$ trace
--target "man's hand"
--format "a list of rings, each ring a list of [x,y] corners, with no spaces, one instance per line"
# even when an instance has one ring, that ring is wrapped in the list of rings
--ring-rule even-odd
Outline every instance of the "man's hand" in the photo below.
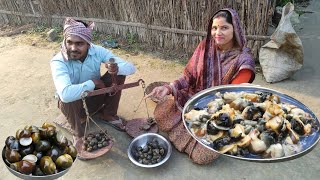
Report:
[[[95,85],[95,89],[97,89],[106,88],[106,87],[103,81],[99,79],[97,80],[91,80],[93,81]]]
[[[108,73],[111,74],[115,74],[115,76],[118,72],[119,68],[117,64],[113,58],[110,58],[109,63],[105,63],[105,67],[108,69]]]

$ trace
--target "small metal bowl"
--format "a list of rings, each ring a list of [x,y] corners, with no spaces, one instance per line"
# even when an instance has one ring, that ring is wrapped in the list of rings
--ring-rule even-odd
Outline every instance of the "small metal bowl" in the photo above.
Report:
[[[133,139],[133,140],[130,144],[128,150],[128,156],[131,161],[136,165],[141,167],[150,168],[156,167],[161,165],[165,163],[169,158],[170,157],[172,152],[172,148],[170,143],[167,139],[160,135],[155,133],[145,133]],[[164,157],[160,162],[153,164],[149,165],[143,164],[138,162],[138,158],[136,155],[136,149],[139,147],[143,147],[147,144],[148,140],[149,142],[153,140],[156,139],[160,145],[164,148],[165,152]]]

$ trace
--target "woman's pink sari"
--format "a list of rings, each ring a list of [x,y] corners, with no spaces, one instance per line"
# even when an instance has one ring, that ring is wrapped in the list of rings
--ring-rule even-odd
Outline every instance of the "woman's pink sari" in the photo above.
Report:
[[[176,105],[183,107],[184,105],[190,97],[199,92],[210,87],[229,84],[236,75],[243,69],[248,69],[254,72],[254,61],[249,49],[245,47],[245,39],[242,28],[240,26],[240,22],[238,14],[233,9],[222,9],[231,12],[234,31],[234,37],[237,43],[238,48],[225,52],[221,52],[215,44],[211,36],[211,30],[213,18],[209,21],[207,37],[199,44],[184,70],[184,74],[172,84],[175,97],[175,99],[170,99],[162,103],[157,105],[154,116],[161,131],[168,132],[169,138],[173,145],[181,152],[186,152],[193,161],[198,164],[205,164],[210,162],[218,156],[218,154],[206,148],[197,142],[187,131],[182,123],[181,114]],[[253,81],[254,77],[250,80],[250,84]],[[167,109],[165,114],[162,109]]]

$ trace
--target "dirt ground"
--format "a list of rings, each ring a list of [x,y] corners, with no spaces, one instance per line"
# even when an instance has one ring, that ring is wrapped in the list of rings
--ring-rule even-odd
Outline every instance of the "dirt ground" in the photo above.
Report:
[[[5,86],[1,86],[1,114],[9,116],[13,115],[21,117],[16,119],[26,119],[39,123],[49,120],[56,116],[59,112],[56,106],[57,102],[53,97],[54,93],[54,89],[49,62],[53,55],[59,51],[60,44],[56,42],[48,42],[39,35],[33,34],[29,35],[21,35],[10,37],[0,37],[0,48],[1,62],[0,69],[2,82]],[[182,70],[182,66],[171,61],[164,61],[157,58],[142,54],[136,54],[132,55],[128,52],[120,49],[116,49],[112,52],[124,59],[134,63],[137,68],[137,72],[133,75],[126,78],[126,83],[135,82],[139,79],[143,79],[147,85],[154,81],[170,81],[177,77]],[[133,115],[135,107],[141,99],[143,95],[143,88],[141,86],[123,91],[123,96],[120,103],[128,105],[124,108],[120,108],[119,114],[123,114],[128,118]],[[141,106],[141,110],[146,110],[145,106]],[[100,71],[105,72],[104,66]],[[151,100],[150,106],[154,105]],[[130,106],[125,102],[130,102]],[[16,126],[21,123],[15,123]],[[138,110],[137,116],[140,114]]]
[[[54,98],[54,89],[49,62],[53,55],[59,51],[60,44],[56,42],[49,42],[39,35],[33,34],[23,34],[9,37],[0,37],[0,79],[2,79],[0,90],[0,111],[2,122],[0,125],[1,131],[1,142],[4,142],[6,137],[10,135],[14,135],[16,130],[27,125],[32,125],[41,126],[43,122],[50,122],[61,113],[57,107],[57,102]],[[155,81],[171,81],[177,77],[181,72],[182,66],[172,61],[167,61],[147,55],[138,53],[132,54],[124,50],[116,49],[112,52],[124,59],[134,63],[137,68],[137,72],[133,75],[127,77],[126,83],[135,82],[140,79],[144,80],[146,85]],[[127,119],[146,117],[149,111],[150,117],[156,104],[149,100],[147,101],[148,111],[143,103],[139,108],[137,107],[143,96],[143,86],[139,86],[123,91],[118,114]],[[0,172],[8,172],[2,164]],[[65,131],[67,137],[71,138],[70,134]],[[104,66],[100,71],[105,72]]]
[[[0,37],[0,77],[1,81],[0,92],[0,115],[1,119],[0,128],[0,142],[4,142],[6,137],[15,134],[16,130],[27,125],[41,126],[43,122],[50,122],[58,116],[60,112],[57,107],[57,102],[54,98],[54,88],[49,63],[54,54],[59,51],[59,42],[47,42],[44,37],[33,34],[23,34],[10,37]],[[155,179],[175,179],[180,176],[189,179],[203,177],[208,172],[218,178],[228,177],[236,179],[255,179],[261,177],[268,177],[268,172],[273,171],[276,179],[291,179],[286,174],[294,173],[295,179],[305,178],[313,179],[319,175],[319,165],[311,169],[306,170],[307,176],[300,175],[297,163],[307,167],[316,165],[314,158],[319,159],[319,147],[298,161],[291,161],[287,163],[281,163],[274,165],[263,165],[257,166],[253,163],[233,161],[229,158],[223,157],[211,165],[201,167],[191,163],[186,156],[174,151],[170,162],[156,170],[147,170],[136,167],[127,159],[126,149],[132,139],[102,124],[115,139],[115,144],[110,153],[101,158],[90,161],[76,161],[73,167],[63,179],[85,179],[89,178],[100,179],[140,179],[140,177]],[[141,78],[148,84],[155,81],[172,81],[179,77],[184,66],[173,60],[169,61],[159,58],[155,55],[151,55],[143,53],[133,53],[114,48],[113,52],[124,59],[134,63],[138,69],[134,75],[127,77],[126,83],[134,82]],[[311,76],[313,78],[298,76],[278,84],[269,84],[264,81],[262,75],[258,73],[254,83],[276,89],[302,101],[320,118],[320,112],[319,91],[315,90],[319,88],[318,72],[315,77],[313,66],[308,65],[298,75],[302,74]],[[134,112],[143,96],[143,89],[139,87],[124,90],[120,103],[119,115],[123,116],[128,120],[139,117],[147,117],[147,109],[143,103],[135,114]],[[2,162],[0,168],[1,179],[16,179],[11,175]],[[156,104],[150,100],[147,100],[148,111],[151,116]],[[249,173],[249,168],[256,168],[260,173]],[[230,175],[227,166],[233,167],[234,171]],[[182,176],[175,174],[181,170],[186,173]],[[71,139],[71,135],[64,131],[67,137]],[[236,176],[237,173],[245,173],[240,176]],[[106,70],[102,67],[102,72]],[[285,174],[281,174],[284,170]]]

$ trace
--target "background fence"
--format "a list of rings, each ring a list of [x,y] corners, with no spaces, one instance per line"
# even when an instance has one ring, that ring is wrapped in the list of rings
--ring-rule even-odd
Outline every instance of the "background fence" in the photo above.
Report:
[[[256,58],[263,41],[263,36],[267,34],[268,24],[271,20],[274,9],[275,0],[0,0],[0,23],[13,24],[44,23],[50,25],[61,26],[65,17],[69,16],[86,21],[95,21],[96,25],[96,30],[109,34],[119,35],[125,37],[128,33],[133,34],[137,34],[139,42],[143,42],[155,47],[160,47],[175,51],[176,50],[182,50],[186,53],[191,54],[197,45],[205,36],[207,24],[213,13],[222,8],[226,7],[230,7],[238,11],[244,29],[247,36],[248,42],[247,46],[251,49]]]

